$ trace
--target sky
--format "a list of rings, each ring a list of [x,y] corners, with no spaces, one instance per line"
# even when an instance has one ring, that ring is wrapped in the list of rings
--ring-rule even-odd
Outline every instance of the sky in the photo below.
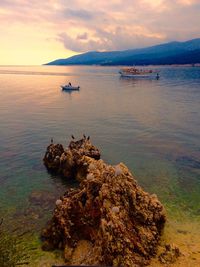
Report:
[[[200,37],[200,0],[95,0],[31,0],[0,0],[0,65],[40,65],[59,58],[66,58],[84,52],[97,50],[100,51],[121,50],[137,48],[173,41],[183,41]]]

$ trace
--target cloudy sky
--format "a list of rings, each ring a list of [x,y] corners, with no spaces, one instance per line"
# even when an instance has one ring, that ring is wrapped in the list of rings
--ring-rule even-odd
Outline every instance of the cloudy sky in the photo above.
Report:
[[[177,40],[181,41],[200,37],[200,0],[110,0],[30,0],[0,0],[0,65],[11,64],[42,64],[58,58],[65,58],[75,54],[92,50],[121,50],[142,47]]]

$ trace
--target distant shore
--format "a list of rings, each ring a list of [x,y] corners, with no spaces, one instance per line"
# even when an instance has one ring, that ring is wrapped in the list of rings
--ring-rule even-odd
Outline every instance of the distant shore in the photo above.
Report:
[[[67,64],[63,65],[58,64],[52,65],[54,64],[44,64],[41,66],[87,66],[108,67],[122,67],[131,66],[131,67],[135,66],[136,68],[139,67],[200,67],[200,63],[197,63],[193,64],[157,64],[137,65],[133,65],[129,64],[125,65],[105,64],[107,65],[101,64]]]

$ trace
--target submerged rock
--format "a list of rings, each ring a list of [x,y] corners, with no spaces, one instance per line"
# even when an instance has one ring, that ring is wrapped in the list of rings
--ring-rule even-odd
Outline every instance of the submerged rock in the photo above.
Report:
[[[179,165],[186,167],[188,167],[196,169],[200,169],[200,161],[192,157],[188,156],[181,156],[177,158],[176,161]]]
[[[96,157],[90,157],[83,152],[80,153],[78,148],[74,154],[69,145],[67,152],[72,154],[72,161],[75,162],[73,171],[81,182],[78,189],[70,189],[60,198],[59,205],[56,205],[53,217],[42,233],[45,248],[62,248],[64,252],[64,256],[66,261],[72,264],[74,257],[76,258],[76,264],[100,265],[115,266],[143,266],[149,263],[150,258],[155,255],[160,237],[166,220],[164,208],[155,195],[151,195],[143,191],[125,165],[121,163],[116,166],[107,165],[103,160],[96,160]],[[78,255],[77,250],[80,250],[80,244],[86,244],[82,256],[77,259],[74,255]],[[59,168],[65,167],[69,162],[65,161],[65,165],[61,164]],[[76,154],[78,154],[78,160],[76,160]]]
[[[40,209],[50,209],[55,201],[56,196],[51,192],[39,190],[33,190],[29,196],[28,200],[31,206],[32,207],[36,207],[37,210],[38,208],[38,206],[42,208]]]

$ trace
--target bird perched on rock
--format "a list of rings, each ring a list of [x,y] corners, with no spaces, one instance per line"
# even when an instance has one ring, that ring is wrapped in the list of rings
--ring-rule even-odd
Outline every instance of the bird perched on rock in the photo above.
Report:
[[[51,144],[53,144],[53,138],[51,138]]]
[[[75,137],[72,135],[71,136],[71,137],[74,141]]]
[[[87,139],[88,142],[90,140],[90,136],[88,136]]]
[[[86,138],[85,134],[84,133],[83,136],[85,140]]]

